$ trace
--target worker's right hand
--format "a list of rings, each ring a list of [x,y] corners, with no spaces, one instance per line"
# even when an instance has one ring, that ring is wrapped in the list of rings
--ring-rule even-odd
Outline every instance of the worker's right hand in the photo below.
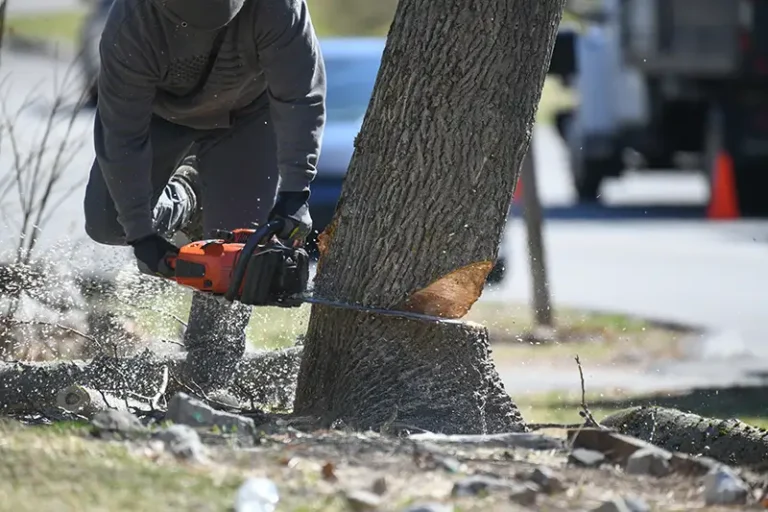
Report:
[[[279,238],[292,241],[296,245],[301,245],[312,230],[312,220],[308,206],[309,192],[279,192],[277,196],[276,202],[269,216],[269,220],[282,220],[284,224],[282,232],[277,234]]]
[[[174,276],[174,272],[167,263],[168,258],[172,256],[178,255],[180,249],[175,246],[157,234],[153,234],[133,242],[130,244],[133,248],[134,254],[138,261],[147,267],[149,271],[156,275],[169,278]]]

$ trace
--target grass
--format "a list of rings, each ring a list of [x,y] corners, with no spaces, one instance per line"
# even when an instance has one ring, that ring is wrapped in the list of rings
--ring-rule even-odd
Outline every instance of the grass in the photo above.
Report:
[[[42,427],[23,427],[3,421],[0,425],[0,501],[4,510],[33,511],[46,509],[55,503],[58,510],[109,510],[113,511],[158,510],[224,510],[231,506],[234,495],[243,478],[226,472],[213,473],[132,454],[122,445],[90,442],[71,429],[53,429]]]
[[[78,39],[81,26],[86,15],[84,10],[62,11],[42,14],[11,16],[6,22],[6,29],[9,34],[37,40],[50,40],[74,45]]]

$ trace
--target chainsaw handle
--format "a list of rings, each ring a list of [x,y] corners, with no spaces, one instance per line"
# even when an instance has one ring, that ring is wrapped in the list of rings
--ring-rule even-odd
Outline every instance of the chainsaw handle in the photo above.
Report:
[[[225,298],[230,301],[235,301],[239,293],[240,287],[243,280],[251,257],[255,250],[261,242],[279,233],[283,230],[285,222],[281,219],[276,219],[269,222],[249,236],[239,256],[235,265],[229,286],[225,294]]]

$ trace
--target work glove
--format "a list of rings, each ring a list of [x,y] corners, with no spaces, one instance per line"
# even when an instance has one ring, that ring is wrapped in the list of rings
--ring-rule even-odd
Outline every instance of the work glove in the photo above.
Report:
[[[178,255],[180,249],[175,246],[157,234],[153,234],[138,240],[130,243],[133,248],[134,254],[138,261],[146,267],[152,274],[169,278],[174,276],[175,272],[167,263],[167,259],[172,256]]]
[[[309,212],[308,201],[310,194],[309,190],[304,192],[282,192],[278,193],[275,204],[269,216],[269,220],[284,220],[284,225],[283,230],[276,235],[282,239],[291,241],[296,245],[303,243],[312,230],[312,219]]]

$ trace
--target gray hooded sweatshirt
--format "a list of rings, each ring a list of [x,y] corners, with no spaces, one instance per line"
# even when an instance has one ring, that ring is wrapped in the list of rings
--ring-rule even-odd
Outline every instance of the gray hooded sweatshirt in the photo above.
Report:
[[[94,128],[95,154],[129,242],[152,233],[151,202],[153,191],[151,180],[152,150],[148,129],[153,114],[177,124],[201,130],[229,127],[232,114],[242,114],[255,107],[254,100],[267,94],[277,139],[280,191],[307,191],[315,175],[325,121],[325,70],[317,39],[304,0],[114,0],[100,43],[101,68],[98,83],[98,103]],[[201,82],[219,31],[223,31],[219,50],[206,81]]]

